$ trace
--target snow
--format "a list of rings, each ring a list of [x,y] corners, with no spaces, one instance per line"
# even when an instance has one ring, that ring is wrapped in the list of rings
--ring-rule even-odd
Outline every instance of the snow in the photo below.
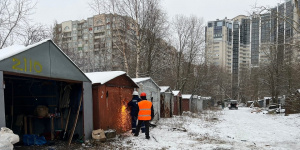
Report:
[[[173,91],[171,92],[175,95],[173,96],[178,96],[178,95],[180,91]]]
[[[0,50],[0,61],[15,55],[25,51],[36,46],[41,44],[50,40],[51,39],[46,39],[44,40],[43,40],[34,44],[26,46],[22,45],[14,45],[1,49]]]
[[[190,99],[192,95],[190,94],[182,94],[182,99]]]
[[[85,74],[92,82],[92,84],[97,83],[104,84],[109,81],[119,76],[126,74],[126,72],[122,71],[108,71],[106,72],[99,72],[85,73]]]
[[[166,90],[167,90],[171,87],[169,86],[160,86],[158,87],[162,90],[159,92],[166,92]]]
[[[152,78],[149,77],[145,77],[147,78],[132,78],[133,81],[137,83],[149,80],[150,79]]]
[[[146,77],[144,78],[132,78],[133,81],[138,84],[138,83],[143,82],[149,80],[151,80],[159,89],[159,86],[155,83],[157,82],[153,82],[155,81],[150,77]]]
[[[172,150],[181,149],[187,150],[194,149],[213,150],[218,149],[227,150],[232,149],[255,150],[290,150],[299,149],[300,145],[300,115],[296,114],[285,116],[282,114],[266,114],[262,111],[258,113],[254,112],[251,108],[241,107],[237,110],[229,110],[226,108],[223,110],[208,110],[201,113],[195,114],[186,111],[183,116],[175,116],[171,118],[161,118],[155,127],[150,127],[150,140],[145,139],[145,135],[142,133],[137,137],[132,136],[129,132],[123,134],[121,139],[110,144],[123,149],[168,149]]]

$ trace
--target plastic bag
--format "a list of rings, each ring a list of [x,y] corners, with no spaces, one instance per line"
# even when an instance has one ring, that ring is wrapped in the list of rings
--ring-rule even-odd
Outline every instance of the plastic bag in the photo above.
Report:
[[[4,127],[2,127],[0,133],[0,149],[3,150],[13,150],[13,144],[17,143],[18,141],[19,143],[19,136],[13,133],[13,131],[8,128]]]
[[[0,149],[3,150],[13,150],[13,146],[9,141],[0,139]]]
[[[27,134],[25,135],[23,135],[23,141],[24,145],[28,146],[33,145],[43,145],[47,143],[47,142],[44,136],[31,135]]]

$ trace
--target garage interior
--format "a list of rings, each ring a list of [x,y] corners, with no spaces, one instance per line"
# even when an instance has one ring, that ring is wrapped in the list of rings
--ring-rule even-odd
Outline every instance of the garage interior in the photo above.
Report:
[[[59,140],[68,139],[68,136],[73,128],[77,115],[78,109],[83,92],[82,91],[83,87],[82,82],[66,80],[62,80],[26,75],[7,73],[3,74],[5,87],[4,90],[5,114],[6,126],[12,129],[14,133],[20,135],[20,142],[24,134],[32,134],[44,136],[46,140]],[[83,104],[80,105],[79,115],[74,134],[73,139],[78,140],[82,139],[83,133]],[[63,135],[65,130],[67,131],[64,137]]]

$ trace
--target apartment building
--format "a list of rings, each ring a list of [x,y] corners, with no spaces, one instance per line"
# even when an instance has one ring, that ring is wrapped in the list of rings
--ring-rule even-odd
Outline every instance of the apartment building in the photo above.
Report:
[[[279,61],[277,62],[298,62],[300,59],[300,53],[296,46],[300,38],[298,31],[300,20],[293,0],[288,0],[283,3],[279,4],[271,9],[268,13],[260,14],[255,14],[248,16],[240,15],[232,19],[226,19],[213,21],[209,21],[206,28],[206,63],[209,65],[217,65],[231,73],[232,80],[232,91],[234,92],[238,85],[239,79],[244,70],[251,70],[252,67],[257,67],[269,63],[272,57],[276,57]],[[271,56],[271,53],[276,54],[276,56]],[[234,97],[237,93],[232,93]]]
[[[208,22],[206,29],[206,47],[205,51],[206,63],[209,65],[214,65],[224,69],[227,72],[231,74],[232,84],[233,93],[238,85],[239,78],[239,74],[245,69],[249,69],[250,64],[251,60],[250,61],[251,56],[250,45],[250,18],[244,15],[240,15],[232,19],[227,19],[212,21]],[[231,94],[236,95],[236,92]]]
[[[228,19],[225,18],[224,20],[220,20],[212,21],[208,22],[208,26],[206,28],[205,38],[206,42],[205,43],[206,51],[205,55],[206,63],[208,63],[208,65],[214,65],[219,66],[223,68],[231,74],[232,68],[232,21]]]
[[[135,37],[134,22],[131,18],[123,16],[111,14],[101,14],[82,20],[66,21],[56,25],[55,30],[54,40],[63,51],[74,61],[77,66],[85,72],[103,71],[114,70],[124,70],[124,60],[123,53],[127,53],[127,58],[131,53],[135,45],[133,42]]]

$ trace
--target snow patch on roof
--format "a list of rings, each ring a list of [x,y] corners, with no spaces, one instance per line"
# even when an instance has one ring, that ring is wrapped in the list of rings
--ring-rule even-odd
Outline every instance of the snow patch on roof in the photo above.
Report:
[[[193,94],[182,94],[182,99],[190,99],[192,95]]]
[[[167,90],[171,87],[169,86],[160,86],[158,87],[162,90],[159,92],[166,92],[166,90]]]
[[[138,83],[143,82],[149,80],[151,80],[160,90],[160,88],[156,83],[151,77],[147,77],[143,78],[132,78],[133,81],[138,84]]]
[[[122,71],[108,71],[106,72],[97,72],[85,73],[85,74],[92,82],[92,84],[97,83],[104,84],[109,81],[119,76],[126,74],[126,72]]]
[[[145,77],[147,78],[132,78],[133,81],[137,83],[149,80],[150,79],[152,78],[149,77]]]
[[[20,53],[25,51],[36,46],[41,44],[50,40],[51,39],[46,39],[44,40],[43,40],[34,44],[26,46],[22,45],[14,45],[1,49],[0,50],[0,61],[4,60],[5,59]]]
[[[173,91],[171,92],[175,95],[173,96],[178,96],[178,95],[180,91],[179,90],[177,91]]]

